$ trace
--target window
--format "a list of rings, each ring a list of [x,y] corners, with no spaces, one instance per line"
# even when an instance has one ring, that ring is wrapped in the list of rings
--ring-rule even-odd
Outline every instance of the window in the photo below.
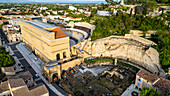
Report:
[[[66,58],[66,52],[63,52],[63,58]]]
[[[138,86],[140,86],[140,83],[138,83]]]
[[[59,59],[60,61],[60,54],[58,53],[56,57],[58,58],[56,58],[58,62]]]
[[[137,78],[137,80],[141,82],[141,79]]]
[[[148,80],[146,83],[146,86],[148,86]]]
[[[155,91],[158,92],[158,88],[155,88]]]

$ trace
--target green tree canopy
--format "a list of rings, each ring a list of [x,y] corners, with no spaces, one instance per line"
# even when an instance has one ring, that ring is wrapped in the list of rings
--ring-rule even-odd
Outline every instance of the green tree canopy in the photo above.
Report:
[[[2,67],[11,66],[15,64],[15,62],[14,58],[10,55],[9,56],[8,52],[6,52],[4,47],[0,47],[0,67]]]
[[[160,96],[160,93],[157,92],[151,88],[147,87],[144,87],[140,93],[140,96]]]

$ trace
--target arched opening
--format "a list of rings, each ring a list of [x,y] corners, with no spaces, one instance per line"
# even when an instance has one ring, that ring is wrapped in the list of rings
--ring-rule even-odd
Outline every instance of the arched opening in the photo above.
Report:
[[[60,61],[60,54],[58,53],[56,57],[57,62],[59,59]]]
[[[66,78],[67,76],[67,71],[63,70],[61,74],[61,76],[62,78]]]
[[[52,78],[52,82],[54,82],[58,81],[58,74],[56,73],[54,74],[53,74]]]
[[[69,71],[70,74],[74,73],[74,72],[73,68],[70,68]]]
[[[17,38],[16,41],[19,41]]]
[[[63,52],[63,58],[66,58],[66,52]]]

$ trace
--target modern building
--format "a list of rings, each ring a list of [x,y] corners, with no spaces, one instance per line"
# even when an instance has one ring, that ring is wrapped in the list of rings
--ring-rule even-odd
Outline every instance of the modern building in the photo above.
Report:
[[[142,88],[147,87],[149,87],[153,89],[161,94],[161,96],[163,96],[167,93],[170,92],[170,81],[161,77],[157,76],[156,74],[152,74],[143,70],[140,70],[136,75],[135,85],[137,89],[138,88],[140,90],[142,90]]]
[[[36,55],[40,57],[40,59],[44,61],[45,62],[50,62],[57,61],[63,59],[68,59],[70,57],[70,53],[69,38],[63,31],[60,27],[55,26],[45,23],[43,23],[39,21],[20,21],[21,30],[22,34],[22,39],[30,49],[35,52]]]
[[[78,48],[79,45],[80,47],[80,42],[83,40],[87,39],[88,41],[89,34],[91,34],[95,27],[96,26],[83,22],[85,23],[76,23],[72,25],[72,29],[70,26],[65,25],[58,27],[60,26],[56,26],[38,21],[20,21],[21,30],[22,34],[22,39],[26,46],[32,50],[40,59],[46,63],[47,64],[42,65],[41,68],[42,75],[50,82],[48,83],[54,82],[62,77],[63,73],[64,73],[68,70],[72,69],[73,67],[82,63],[84,59],[81,57],[77,55],[75,55],[76,51],[76,50],[81,51],[78,49],[74,49],[74,47]],[[86,54],[84,51],[83,55]],[[83,45],[85,44],[84,42]]]

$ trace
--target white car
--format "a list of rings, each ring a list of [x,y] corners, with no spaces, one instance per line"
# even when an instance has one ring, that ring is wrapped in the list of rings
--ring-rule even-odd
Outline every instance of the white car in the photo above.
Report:
[[[39,75],[37,74],[35,74],[35,77],[39,77]]]

